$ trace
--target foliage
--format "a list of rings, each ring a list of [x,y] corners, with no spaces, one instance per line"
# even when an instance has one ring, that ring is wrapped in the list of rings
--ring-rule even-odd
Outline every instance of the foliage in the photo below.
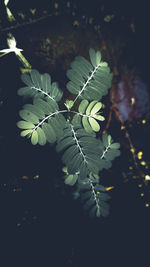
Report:
[[[52,144],[56,142],[56,151],[62,153],[62,161],[64,165],[63,170],[65,174],[65,184],[76,187],[75,195],[81,196],[84,208],[89,210],[90,215],[103,216],[108,216],[109,206],[106,202],[110,198],[106,192],[106,188],[99,184],[99,172],[103,169],[109,169],[112,165],[111,161],[121,154],[119,150],[120,146],[119,143],[114,143],[110,135],[106,134],[102,134],[102,138],[97,137],[96,133],[100,131],[100,122],[105,120],[100,111],[102,106],[101,97],[106,95],[111,85],[112,77],[107,63],[101,61],[101,53],[91,48],[89,51],[90,58],[90,62],[83,57],[79,56],[71,63],[71,68],[67,72],[67,76],[70,80],[67,84],[67,89],[75,96],[74,100],[66,100],[64,105],[67,109],[59,110],[59,103],[62,98],[63,93],[56,82],[51,83],[51,79],[50,75],[46,73],[41,75],[38,71],[33,69],[30,74],[23,74],[21,78],[26,85],[18,90],[19,95],[33,98],[33,104],[25,104],[19,114],[22,120],[16,124],[22,130],[20,135],[24,137],[30,138],[33,145],[45,145],[47,141]]]

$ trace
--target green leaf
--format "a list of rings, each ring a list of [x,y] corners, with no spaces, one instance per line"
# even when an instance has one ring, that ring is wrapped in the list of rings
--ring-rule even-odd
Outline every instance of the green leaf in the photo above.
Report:
[[[59,152],[71,145],[73,145],[75,142],[73,138],[72,137],[68,137],[64,139],[59,141],[59,142],[56,147],[57,152]]]
[[[77,85],[81,86],[84,82],[83,77],[82,79],[82,75],[81,77],[76,74],[73,70],[68,70],[66,74],[68,78],[72,81]]]
[[[82,120],[83,126],[85,130],[89,133],[93,132],[92,131],[92,129],[90,125],[87,117],[83,117]]]
[[[71,109],[74,103],[72,100],[68,100],[68,98],[64,104],[67,108],[69,111]]]
[[[103,134],[102,137],[102,139],[104,147],[107,147],[108,145],[108,135],[107,134]]]
[[[94,101],[92,101],[89,105],[86,110],[86,115],[90,115],[91,113],[91,111],[97,102],[95,99]]]
[[[31,112],[36,115],[39,119],[43,119],[45,116],[44,112],[37,107],[37,106],[30,104],[26,104],[22,107],[25,109]]]
[[[71,69],[67,71],[67,75],[70,80],[67,84],[67,88],[71,93],[76,94],[77,94],[76,101],[78,98],[82,99],[91,100],[95,100],[99,101],[102,97],[102,96],[107,94],[108,90],[111,86],[112,79],[112,75],[110,73],[110,68],[106,65],[108,64],[100,62],[101,58],[101,55],[99,51],[96,52],[96,54],[94,49],[90,48],[89,53],[92,64],[92,66],[89,61],[84,58],[85,57],[79,56],[75,57],[75,59],[71,64],[72,69]]]
[[[69,161],[68,167],[68,171],[71,175],[73,172],[73,174],[78,171],[79,171],[80,166],[82,161],[82,157],[80,153],[76,154],[72,159],[70,163]]]
[[[17,126],[22,129],[33,129],[35,126],[33,123],[24,121],[19,121],[18,123],[17,121]]]
[[[93,66],[96,67],[97,63],[96,65],[96,54],[94,49],[92,48],[90,48],[89,51],[90,59]]]
[[[24,96],[24,95],[28,96],[29,95],[30,97],[31,92],[31,88],[29,87],[23,87],[19,89],[17,93],[19,96]]]
[[[58,111],[59,109],[59,107],[56,101],[51,99],[48,99],[47,97],[46,102],[49,106],[49,110],[50,108],[52,112]]]
[[[79,151],[78,147],[76,146],[71,146],[67,149],[66,149],[62,157],[62,161],[66,164],[68,164],[68,162],[72,160],[72,159]]]
[[[44,132],[43,129],[42,130],[39,126],[37,129],[38,137],[38,141],[39,145],[45,145],[46,143],[46,137]]]
[[[99,64],[101,60],[101,55],[100,51],[97,51],[96,54],[96,65],[100,65]]]
[[[34,146],[35,145],[38,143],[38,134],[36,130],[34,131],[33,132],[31,138],[31,142]]]
[[[87,107],[89,103],[87,100],[82,100],[80,104],[78,109],[80,113],[84,114]]]
[[[19,110],[19,114],[21,118],[29,122],[31,122],[35,124],[38,124],[39,122],[39,120],[37,116],[31,112],[25,109],[24,109],[20,111]]]
[[[65,180],[65,184],[72,186],[75,184],[78,178],[78,175],[76,174],[71,174],[67,176]]]
[[[101,208],[97,208],[96,212],[96,216],[99,217],[100,217],[101,214],[100,209]]]
[[[53,82],[51,85],[51,79],[50,75],[46,73],[42,75],[37,71],[38,70],[32,69],[30,74],[23,74],[21,78],[22,78],[22,81],[28,86],[26,87],[20,88],[18,91],[18,95],[34,97],[38,97],[42,98],[46,97],[48,99],[59,101],[60,101],[61,98],[63,93],[59,88],[57,82]]]
[[[42,87],[41,84],[41,79],[40,75],[38,71],[34,69],[32,69],[30,74],[31,76],[32,81],[36,88],[38,88],[38,89]]]
[[[53,143],[56,141],[56,136],[54,131],[50,124],[46,123],[44,123],[42,124],[42,128],[43,130],[45,135],[48,142]]]
[[[32,131],[33,130],[23,130],[22,132],[21,130],[20,136],[25,137],[25,136],[30,134]]]
[[[118,143],[114,143],[110,145],[110,148],[113,149],[119,149],[120,148],[120,144]]]
[[[21,77],[22,81],[29,87],[32,87],[33,85],[33,84],[29,75],[30,74],[22,74]]]
[[[62,99],[63,92],[59,89],[58,84],[57,82],[53,82],[51,88],[51,94],[52,98],[56,100],[56,101],[60,101],[61,97]]]
[[[95,132],[98,132],[100,130],[100,126],[94,118],[89,118],[89,122],[92,128]]]
[[[48,93],[51,91],[51,78],[49,74],[46,73],[41,76],[42,87],[45,92]]]
[[[64,129],[66,126],[66,120],[64,116],[62,114],[58,113],[55,115],[55,118],[59,124],[62,129]]]
[[[102,105],[102,104],[103,103],[99,102],[95,104],[90,113],[91,115],[95,114],[101,109]]]
[[[50,124],[50,125],[53,129],[57,138],[59,139],[60,138],[63,136],[63,131],[64,125],[62,126],[56,118],[56,115],[54,119],[54,117],[50,117],[48,120],[48,124]]]
[[[46,114],[48,115],[52,113],[52,109],[51,105],[50,105],[45,101],[39,98],[34,98],[34,102],[33,100],[34,105],[35,105]]]
[[[110,135],[108,135],[108,145],[110,145],[112,140]]]
[[[107,201],[111,199],[111,198],[107,193],[101,192],[100,191],[99,198],[100,200]]]
[[[79,176],[80,174],[80,179],[82,179],[87,178],[89,171],[88,166],[84,160],[81,164],[80,168],[80,172]]]
[[[101,213],[103,217],[107,217],[109,214],[109,204],[105,203],[107,202],[101,201],[100,205]]]
[[[92,115],[92,117],[100,121],[104,121],[106,119],[102,116],[97,114],[93,114],[95,115]]]
[[[71,92],[73,94],[78,94],[80,86],[79,88],[79,86],[75,86],[77,85],[71,81],[69,81],[66,86],[70,93]]]
[[[79,114],[75,114],[73,118],[71,124],[72,122],[73,126],[77,126],[81,125],[81,116],[80,118]]]

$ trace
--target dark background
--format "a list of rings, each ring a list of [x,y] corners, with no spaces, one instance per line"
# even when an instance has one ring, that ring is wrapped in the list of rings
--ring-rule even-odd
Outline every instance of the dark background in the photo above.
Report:
[[[90,266],[105,266],[116,264],[120,266],[124,263],[129,266],[138,263],[144,266],[148,263],[149,237],[149,211],[139,197],[139,190],[136,183],[132,178],[125,184],[121,176],[121,171],[126,164],[126,151],[128,147],[124,147],[120,159],[116,159],[112,172],[108,173],[103,179],[105,186],[115,184],[115,189],[109,192],[112,198],[110,202],[111,208],[109,218],[92,219],[84,214],[80,202],[72,200],[69,189],[63,187],[60,156],[55,152],[55,148],[48,145],[41,147],[33,147],[28,140],[21,138],[16,123],[19,119],[18,112],[25,101],[17,96],[17,91],[22,85],[20,78],[20,63],[13,53],[0,58],[0,96],[3,103],[0,107],[0,118],[1,123],[0,132],[0,149],[1,157],[0,171],[1,187],[0,191],[1,217],[1,256],[2,266],[24,266],[35,266],[38,262],[40,266]],[[86,47],[83,34],[83,49],[87,50],[93,40],[89,40],[93,33],[92,26],[87,23],[89,16],[95,17],[94,23],[101,26],[103,38],[107,41],[111,40],[114,46],[118,40],[118,50],[122,49],[117,59],[118,68],[121,64],[126,64],[130,67],[137,67],[149,86],[149,54],[148,35],[149,25],[146,1],[140,1],[136,4],[132,1],[75,1],[70,1],[71,7],[66,9],[64,1],[59,1],[59,14],[55,15],[54,0],[49,7],[49,1],[41,1],[40,5],[33,1],[15,1],[11,0],[9,6],[19,24],[23,23],[17,12],[25,12],[27,22],[31,15],[28,9],[36,7],[37,11],[36,19],[41,16],[43,10],[50,10],[52,17],[37,23],[14,28],[11,32],[16,36],[18,47],[24,49],[24,54],[28,59],[33,67],[42,72],[48,72],[65,88],[66,81],[64,77],[68,65],[80,50],[77,44],[74,52],[65,47],[65,57],[56,58],[52,55],[53,62],[41,57],[35,56],[36,44],[41,42],[44,32],[48,35],[53,29],[54,33],[53,41],[57,34],[63,35],[66,31],[66,41],[71,31],[76,31],[75,36],[81,35],[77,28],[73,28],[73,21],[78,20],[84,33],[89,31],[91,35],[86,37],[89,42]],[[131,134],[137,147],[145,150],[145,158],[149,161],[149,128],[136,128],[133,123]],[[6,48],[7,28],[14,25],[7,21],[4,7],[1,0],[1,18],[0,49]],[[123,140],[122,134],[117,131],[121,125],[114,117],[111,127],[114,140]],[[104,23],[104,17],[112,12],[116,15],[114,20],[110,23]],[[136,32],[133,36],[128,29],[131,21],[135,23]],[[66,69],[62,67],[67,56]],[[69,29],[64,28],[67,24],[71,25]],[[63,25],[59,33],[59,25]],[[29,177],[23,179],[23,175]],[[38,174],[38,179],[34,178]],[[123,43],[122,47],[119,42]]]

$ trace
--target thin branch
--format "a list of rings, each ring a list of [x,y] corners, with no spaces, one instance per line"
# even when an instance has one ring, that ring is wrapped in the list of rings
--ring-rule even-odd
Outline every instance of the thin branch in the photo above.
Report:
[[[76,136],[76,134],[72,125],[73,124],[69,124],[71,125],[71,129],[76,143],[78,148],[79,148],[80,153],[82,156],[84,160],[84,162],[88,163],[84,154],[78,140]]]
[[[13,30],[21,27],[25,27],[23,26],[34,24],[42,20],[44,20],[54,15],[52,14],[49,14],[42,16],[36,19],[31,20],[33,21],[28,21],[21,23],[22,24],[17,23],[14,25],[1,29],[0,28],[0,32],[3,32]]]
[[[60,110],[62,111],[57,111],[47,116],[40,122],[34,127],[31,133],[32,134],[39,126],[43,124],[45,120],[47,120],[51,117],[57,114],[62,113],[68,112],[68,110]]]
[[[78,98],[83,92],[90,81],[93,77],[98,68],[99,68],[100,64],[99,65],[95,67],[94,71],[92,71],[91,75],[89,77],[86,82],[83,86],[81,90],[78,94],[73,102],[74,102],[73,105],[75,103]]]

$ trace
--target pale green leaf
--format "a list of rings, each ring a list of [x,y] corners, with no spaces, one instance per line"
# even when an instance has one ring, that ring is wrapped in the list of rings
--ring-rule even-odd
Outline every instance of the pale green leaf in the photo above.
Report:
[[[89,122],[92,128],[95,132],[98,132],[100,130],[100,126],[97,121],[93,118],[89,118]]]
[[[88,106],[86,110],[86,115],[90,115],[91,113],[92,108],[94,107],[97,102],[97,100],[95,100],[91,102]]]
[[[34,146],[35,145],[38,143],[38,134],[36,130],[34,131],[33,132],[31,138],[31,142]]]
[[[37,129],[38,137],[38,141],[39,145],[45,145],[46,143],[46,137],[44,132],[43,129],[42,130],[39,126]]]
[[[33,123],[24,121],[19,121],[18,123],[17,121],[17,126],[22,129],[33,129],[35,126]]]
[[[102,105],[102,104],[103,103],[99,102],[95,104],[90,113],[91,115],[95,114],[101,109]]]
[[[82,100],[80,104],[78,109],[81,114],[84,114],[87,107],[89,103],[87,100]]]
[[[76,174],[72,175],[74,174],[71,174],[67,176],[65,180],[65,184],[72,186],[75,184],[78,178],[78,175]]]
[[[111,143],[111,137],[112,136],[108,135],[108,145],[112,144]]]
[[[93,116],[92,114],[92,117],[100,121],[104,121],[106,119],[104,117],[98,114],[94,114]]]
[[[96,54],[96,63],[98,66],[101,60],[101,55],[100,51],[97,51]]]
[[[71,109],[74,103],[72,100],[68,100],[68,98],[64,104],[67,108],[69,111]]]
[[[92,131],[92,129],[90,125],[87,117],[83,117],[82,120],[83,126],[86,132],[87,131],[89,133],[93,132]]]
[[[22,132],[21,130],[20,136],[24,137],[24,136],[28,135],[33,131],[31,130],[23,130]]]

